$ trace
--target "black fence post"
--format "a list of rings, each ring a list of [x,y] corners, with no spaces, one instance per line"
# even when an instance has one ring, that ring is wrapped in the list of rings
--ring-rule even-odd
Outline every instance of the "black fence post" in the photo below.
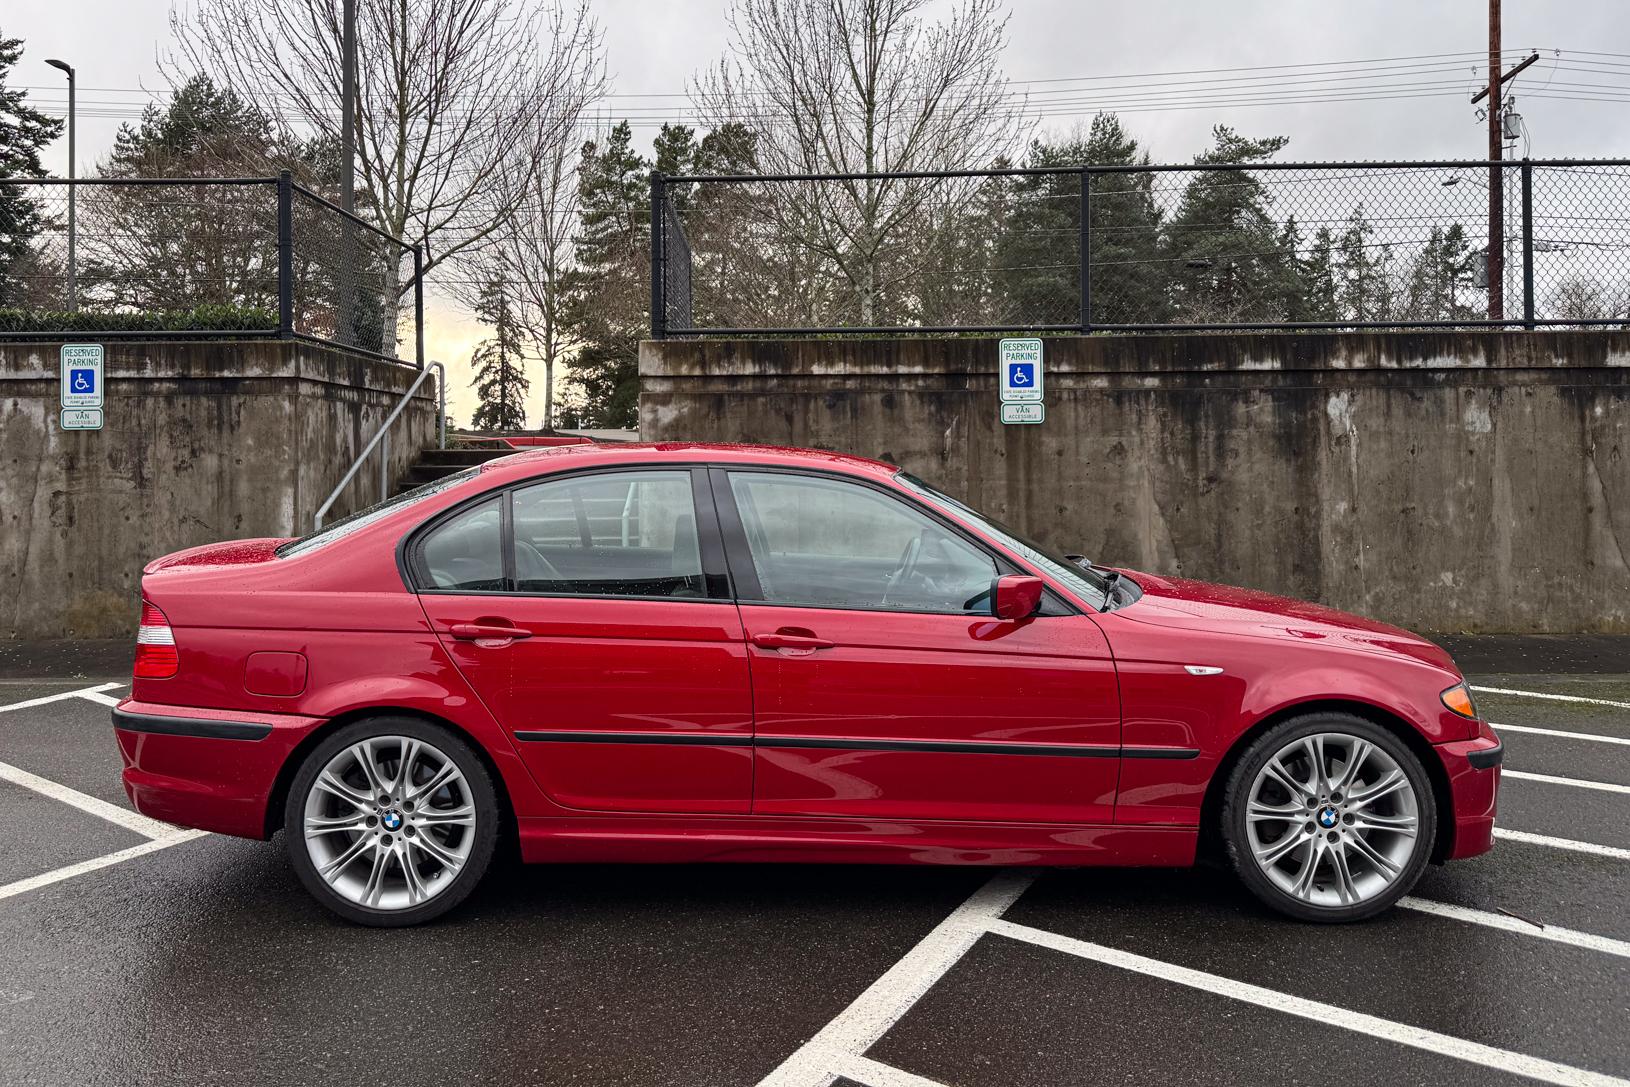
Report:
[[[1080,176],[1079,272],[1080,301],[1079,325],[1082,334],[1087,334],[1091,328],[1090,224],[1090,171],[1083,167]]]
[[[425,353],[423,277],[423,244],[415,244],[412,249],[413,257],[414,281],[415,333],[416,338],[415,353],[417,369],[423,370],[425,366]]]
[[[665,338],[666,324],[665,241],[664,232],[665,198],[663,174],[654,170],[650,174],[651,231],[651,337],[659,340]]]
[[[292,213],[293,181],[291,171],[281,171],[277,181],[277,223],[279,335],[283,340],[292,339],[294,331],[293,311],[293,236]]]
[[[1530,330],[1535,329],[1535,313],[1533,260],[1534,248],[1532,202],[1532,164],[1526,157],[1521,164],[1521,221],[1523,257],[1524,311],[1524,326]]]

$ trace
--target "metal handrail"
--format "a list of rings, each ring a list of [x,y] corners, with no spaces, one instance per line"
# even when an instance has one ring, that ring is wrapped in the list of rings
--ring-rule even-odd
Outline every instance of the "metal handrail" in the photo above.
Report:
[[[401,414],[420,387],[433,371],[437,372],[438,434],[438,448],[446,448],[446,372],[443,363],[431,361],[420,372],[377,431],[355,459],[340,481],[314,515],[314,531],[321,529],[325,515],[358,472],[363,463],[377,446],[381,447],[380,462],[380,502],[389,498],[389,432],[392,425]]]

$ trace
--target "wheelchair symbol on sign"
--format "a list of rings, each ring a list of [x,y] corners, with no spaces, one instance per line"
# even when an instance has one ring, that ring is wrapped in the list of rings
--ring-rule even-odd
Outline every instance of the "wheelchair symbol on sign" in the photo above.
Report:
[[[92,391],[92,385],[89,373],[85,371],[79,371],[75,373],[73,381],[73,388],[75,392],[84,393],[88,393]]]

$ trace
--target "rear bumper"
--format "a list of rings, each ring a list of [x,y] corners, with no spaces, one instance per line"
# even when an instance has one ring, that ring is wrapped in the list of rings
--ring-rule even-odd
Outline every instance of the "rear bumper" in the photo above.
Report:
[[[1438,745],[1434,748],[1443,764],[1449,783],[1452,805],[1453,837],[1444,859],[1460,859],[1487,853],[1492,847],[1503,751],[1503,745],[1487,724],[1481,724],[1479,736],[1469,740]]]
[[[137,810],[151,817],[182,826],[249,838],[266,838],[267,805],[280,774],[294,748],[324,721],[320,718],[192,708],[125,700],[112,710],[112,720],[124,765],[122,780],[127,793]]]

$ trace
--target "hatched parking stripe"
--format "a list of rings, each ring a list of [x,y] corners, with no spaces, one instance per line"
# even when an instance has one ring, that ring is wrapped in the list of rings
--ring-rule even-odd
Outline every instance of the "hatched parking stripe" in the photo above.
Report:
[[[1492,832],[1495,838],[1602,856],[1620,860],[1630,861],[1630,849],[1615,847],[1516,830],[1505,829],[1497,826]]]
[[[1567,695],[1472,685],[1471,688],[1474,692],[1589,704],[1606,706],[1630,710],[1630,703],[1572,695]]]
[[[31,699],[7,705],[0,706],[0,713],[24,709],[73,698],[87,698],[99,696],[101,692],[125,686],[123,682],[109,682],[94,686]]]
[[[1630,785],[1626,785],[1560,776],[1503,769],[1502,780],[1515,779],[1532,781],[1621,794],[1630,794]]]
[[[150,839],[163,839],[175,834],[178,828],[51,781],[9,764],[0,761],[0,780],[8,781],[116,824]]]
[[[1574,740],[1581,740],[1619,745],[1630,746],[1630,737],[1625,737],[1549,729],[1545,728],[1498,723],[1491,723],[1492,727],[1501,732],[1513,732],[1534,734]]]
[[[0,886],[0,901],[90,872],[122,863],[187,841],[206,836],[206,832],[198,830],[179,830],[129,848]]]
[[[1538,924],[1502,914],[1410,896],[1402,899],[1396,904],[1400,907],[1455,920],[1534,937],[1623,958],[1630,958],[1630,942],[1545,924]]]
[[[1363,1013],[1345,1007],[1315,1001],[1214,974],[995,918],[986,922],[986,928],[994,934],[1273,1010],[1520,1076],[1566,1087],[1630,1087],[1629,1080],[1498,1048]]]
[[[865,1056],[851,1053],[834,1052],[829,1055],[832,1069],[845,1078],[868,1087],[947,1087],[938,1081],[914,1074]]]
[[[759,1083],[758,1087],[828,1087],[840,1073],[838,1065],[843,1057],[859,1056],[878,1041],[978,940],[988,922],[1000,916],[1036,880],[1035,872],[1017,870],[999,873],[968,898],[846,1008]],[[875,1087],[893,1087],[890,1083],[880,1082]]]

